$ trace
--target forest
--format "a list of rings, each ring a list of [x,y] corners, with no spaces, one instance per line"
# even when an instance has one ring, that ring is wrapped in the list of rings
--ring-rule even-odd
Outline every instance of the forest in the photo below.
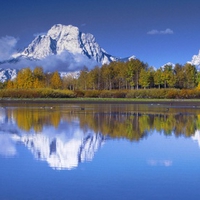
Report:
[[[81,69],[78,77],[74,77],[73,73],[66,75],[68,76],[61,77],[58,71],[52,72],[44,72],[42,67],[36,67],[32,71],[29,67],[21,69],[14,80],[9,80],[6,82],[0,84],[0,97],[27,97],[31,98],[38,97],[95,97],[109,98],[111,97],[122,98],[126,97],[129,98],[200,98],[200,72],[198,72],[195,66],[188,63],[184,65],[177,64],[174,66],[170,65],[166,65],[157,69],[154,68],[143,62],[138,59],[132,59],[126,62],[115,61],[109,64],[105,64],[101,67],[97,66],[90,70],[85,66]]]

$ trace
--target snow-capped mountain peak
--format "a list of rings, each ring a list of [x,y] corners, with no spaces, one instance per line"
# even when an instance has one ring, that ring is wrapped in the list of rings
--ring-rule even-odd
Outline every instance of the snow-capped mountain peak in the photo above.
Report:
[[[36,37],[32,42],[21,54],[18,55],[21,56],[31,59],[36,59],[40,60],[48,56],[53,54],[54,53],[54,49],[52,43],[51,38],[44,35],[40,36],[40,35]]]
[[[79,33],[79,29],[76,27],[71,25],[65,26],[67,25],[57,24],[53,26],[52,26],[50,30],[47,32],[47,36],[51,37],[53,40],[57,40],[57,41],[61,38],[66,37],[68,35],[72,35],[77,36]]]
[[[104,50],[102,49],[96,41],[94,36],[89,33],[83,33],[76,27],[71,25],[65,26],[67,25],[57,24],[53,26],[49,30],[46,35],[40,35],[35,38],[28,47],[23,50],[25,51],[13,56],[16,57],[24,57],[30,59],[40,60],[45,58],[51,55],[58,55],[66,51],[75,55],[78,54],[85,55],[89,59],[91,59],[101,64],[105,64],[118,59],[110,55]]]
[[[79,30],[79,28],[71,25],[56,24],[51,27],[47,32],[36,36],[34,40],[22,51],[13,54],[10,60],[0,60],[0,65],[7,70],[10,67],[20,69],[29,66],[33,68],[37,66],[41,66],[47,71],[57,70],[60,72],[74,72],[79,70],[83,68],[83,66],[87,66],[88,68],[92,68],[97,65],[100,66],[104,64],[108,64],[113,61],[120,61],[125,62],[131,59],[135,59],[135,56],[124,58],[118,58],[109,54],[97,43],[95,38],[92,34],[88,33],[84,33]],[[10,79],[10,77],[5,78],[1,78],[0,74],[0,78],[4,81]]]

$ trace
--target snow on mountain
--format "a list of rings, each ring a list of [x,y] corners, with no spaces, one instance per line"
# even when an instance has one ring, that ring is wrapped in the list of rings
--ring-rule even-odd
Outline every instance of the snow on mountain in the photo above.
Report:
[[[122,62],[130,61],[132,59],[136,59],[136,56],[132,55],[132,56],[124,58],[117,59],[120,60]]]
[[[80,75],[80,71],[76,71],[74,72],[59,72],[61,78],[68,77],[75,79],[79,79],[78,78]]]
[[[5,73],[2,69],[2,74],[0,74],[0,81],[2,82],[13,77],[9,75],[11,72],[8,73],[8,68],[12,68],[19,69],[24,68],[28,66],[32,68],[36,66],[42,66],[45,71],[53,71],[57,70],[61,72],[61,74],[68,72],[74,72],[79,71],[85,66],[92,68],[97,65],[109,64],[110,62],[119,60],[124,62],[131,59],[135,59],[135,56],[124,58],[118,58],[109,54],[96,42],[95,38],[92,34],[88,33],[84,33],[80,31],[76,26],[68,25],[56,24],[50,28],[46,34],[38,35],[24,50],[17,53],[13,54],[11,60],[0,60],[0,66],[5,69]]]
[[[103,49],[99,45],[96,41],[94,36],[89,33],[82,33],[77,27],[70,25],[66,26],[61,24],[56,24],[48,31],[46,35],[40,35],[35,38],[28,47],[24,49],[25,50],[12,56],[16,59],[21,57],[26,58],[33,60],[41,60],[51,55],[59,55],[64,52],[67,51],[75,56],[78,54],[84,55],[88,58],[93,60],[101,64],[109,63],[118,59],[110,55]]]
[[[0,69],[0,82],[4,82],[9,79],[10,80],[12,80],[16,78],[17,74],[18,71],[15,69]]]

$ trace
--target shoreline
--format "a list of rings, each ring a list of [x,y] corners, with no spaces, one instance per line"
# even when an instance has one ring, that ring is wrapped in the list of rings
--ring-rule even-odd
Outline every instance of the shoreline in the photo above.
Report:
[[[39,103],[37,104],[44,103],[48,103],[46,104],[52,103],[57,104],[61,103],[68,104],[76,104],[80,103],[87,104],[133,104],[154,104],[173,105],[177,105],[186,106],[191,105],[200,106],[200,99],[134,99],[110,98],[63,98],[57,98],[59,99],[53,98],[49,99],[51,98],[24,99],[26,98],[21,99],[3,98],[4,99],[0,99],[0,103],[9,103],[13,104],[14,103]]]

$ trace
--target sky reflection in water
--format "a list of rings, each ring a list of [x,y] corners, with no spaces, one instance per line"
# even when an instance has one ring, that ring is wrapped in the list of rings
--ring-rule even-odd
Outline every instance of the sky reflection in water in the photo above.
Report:
[[[189,115],[174,109],[172,113],[165,113],[163,108],[159,108],[160,112],[153,110],[147,111],[145,107],[137,108],[129,106],[111,106],[95,107],[87,105],[83,111],[78,106],[63,109],[59,107],[51,111],[47,108],[43,110],[37,106],[19,107],[8,107],[0,110],[0,178],[0,199],[109,199],[113,198],[118,199],[199,199],[200,195],[198,184],[200,180],[199,168],[200,164],[200,145],[199,118],[198,113],[187,112]]]

